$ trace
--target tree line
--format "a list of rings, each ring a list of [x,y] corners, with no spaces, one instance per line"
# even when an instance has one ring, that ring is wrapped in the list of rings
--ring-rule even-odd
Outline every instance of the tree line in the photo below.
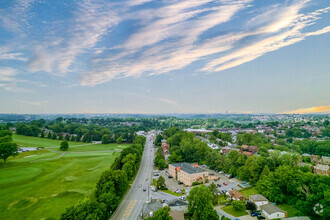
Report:
[[[95,192],[91,198],[86,198],[80,201],[75,205],[68,208],[61,216],[61,220],[71,220],[94,219],[104,220],[109,219],[120,203],[129,186],[129,182],[133,179],[137,172],[139,167],[142,156],[146,138],[142,136],[136,136],[132,145],[124,149],[109,169],[103,172],[96,186]]]

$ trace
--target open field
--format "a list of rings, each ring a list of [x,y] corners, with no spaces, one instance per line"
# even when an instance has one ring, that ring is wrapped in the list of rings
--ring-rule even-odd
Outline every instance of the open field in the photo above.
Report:
[[[228,205],[230,206],[225,206],[221,208],[223,210],[229,214],[235,216],[233,217],[238,217],[243,216],[249,214],[244,210],[238,211],[234,209],[232,205]]]
[[[240,191],[245,197],[249,199],[249,196],[256,194],[258,194],[258,193],[255,187],[250,187],[252,188],[248,188],[240,190]]]
[[[95,186],[102,172],[110,167],[119,152],[103,152],[106,150],[122,149],[128,145],[118,145],[114,144],[106,145],[89,145],[73,148],[67,153],[49,151],[54,149],[47,149],[48,146],[56,146],[60,141],[15,135],[14,134],[13,139],[22,146],[31,147],[36,146],[33,141],[36,140],[37,145],[45,147],[45,149],[36,151],[22,153],[14,158],[10,157],[6,165],[0,162],[0,219],[58,219],[63,211],[68,207],[74,204],[81,199],[90,196],[95,189]]]
[[[277,204],[277,206],[281,208],[283,210],[287,212],[288,216],[288,217],[303,216],[303,213],[302,213],[292,205],[286,204]]]

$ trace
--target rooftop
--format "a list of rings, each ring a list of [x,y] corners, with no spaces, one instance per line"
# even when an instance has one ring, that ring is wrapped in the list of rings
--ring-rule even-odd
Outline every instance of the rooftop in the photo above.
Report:
[[[176,163],[172,164],[169,164],[175,167],[180,167],[180,169],[189,174],[193,174],[197,173],[206,172],[205,170],[198,167],[195,167],[186,163]]]
[[[269,200],[260,194],[255,194],[257,195],[251,195],[250,198],[251,199],[255,201],[267,201]]]
[[[282,212],[282,213],[286,212],[284,211],[277,206],[272,203],[270,203],[260,206],[262,210],[266,211],[268,214],[272,214],[278,212]]]
[[[329,165],[324,165],[318,164],[314,167],[317,169],[325,170],[329,170]]]

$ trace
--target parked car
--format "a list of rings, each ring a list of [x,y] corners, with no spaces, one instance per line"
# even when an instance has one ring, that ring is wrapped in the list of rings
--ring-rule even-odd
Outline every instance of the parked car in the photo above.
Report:
[[[251,215],[253,217],[260,215],[262,214],[258,212],[252,212]]]
[[[221,187],[221,184],[217,184],[218,187]]]
[[[223,185],[227,186],[228,184],[225,182],[223,182]]]
[[[225,172],[223,171],[219,171],[219,174],[223,174]]]
[[[260,215],[257,216],[258,220],[262,219],[266,219],[264,216]]]
[[[172,176],[168,176],[169,179],[174,178]]]
[[[183,184],[183,182],[179,181],[178,183],[179,185]]]
[[[229,203],[225,203],[225,206],[229,206],[231,204]]]

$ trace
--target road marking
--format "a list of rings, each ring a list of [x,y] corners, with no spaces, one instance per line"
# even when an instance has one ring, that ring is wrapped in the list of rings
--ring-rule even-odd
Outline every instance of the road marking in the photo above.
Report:
[[[136,201],[137,200],[132,201],[134,200],[130,201],[130,202],[127,207],[122,217],[126,217],[124,216],[128,217],[131,213],[131,212],[133,209],[135,205]]]

